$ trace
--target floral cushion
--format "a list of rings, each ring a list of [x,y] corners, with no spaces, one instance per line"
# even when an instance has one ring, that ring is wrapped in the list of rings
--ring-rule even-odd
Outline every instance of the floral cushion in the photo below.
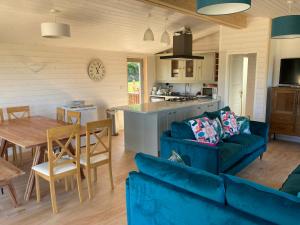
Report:
[[[220,139],[218,134],[214,128],[214,127],[211,120],[210,119],[206,117],[202,117],[197,119],[191,120],[189,122],[194,133],[196,140],[200,143],[211,145],[215,146],[219,141]]]
[[[219,138],[222,139],[224,135],[223,127],[221,123],[219,118],[214,118],[216,119],[211,120],[211,122],[215,130],[218,134]]]
[[[238,129],[241,134],[251,134],[250,127],[250,120],[246,117],[241,116],[237,116],[236,118],[238,126]]]
[[[222,124],[223,126],[224,133],[223,138],[224,139],[228,138],[234,135],[239,134],[238,126],[236,118],[234,112],[228,111],[221,111],[220,115]]]

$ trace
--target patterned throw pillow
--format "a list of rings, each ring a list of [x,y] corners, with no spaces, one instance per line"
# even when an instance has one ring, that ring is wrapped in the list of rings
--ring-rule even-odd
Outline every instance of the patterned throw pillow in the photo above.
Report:
[[[168,160],[173,162],[177,162],[177,163],[185,165],[184,161],[183,160],[179,154],[173,150],[172,153],[172,154],[169,158]]]
[[[237,134],[239,134],[238,126],[234,112],[228,111],[221,111],[220,115],[222,124],[223,125],[224,133],[223,138],[225,139]]]
[[[241,134],[251,134],[250,127],[250,120],[246,117],[241,116],[237,116],[236,118],[238,126],[238,129]]]
[[[224,135],[223,127],[221,123],[219,118],[214,118],[216,119],[211,120],[211,122],[220,139],[222,139]]]
[[[201,143],[216,146],[220,139],[218,133],[216,132],[212,123],[207,117],[204,117],[193,120],[190,120],[189,122],[196,138],[199,143]]]

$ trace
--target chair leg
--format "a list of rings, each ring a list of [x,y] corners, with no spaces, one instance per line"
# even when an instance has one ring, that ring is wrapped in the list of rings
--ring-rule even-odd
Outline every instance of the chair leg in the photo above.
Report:
[[[81,181],[81,177],[80,168],[77,172],[76,176],[77,178],[77,183],[79,198],[81,204],[82,201],[82,190]]]
[[[36,193],[37,202],[39,203],[40,201],[40,187],[39,176],[35,171],[35,179]]]
[[[23,148],[19,147],[19,163],[21,164],[18,164],[22,166],[23,164],[23,160],[22,149]]]
[[[16,194],[15,190],[12,184],[12,183],[9,182],[7,185],[8,187],[8,192],[9,194],[14,207],[16,208],[18,205]]]
[[[91,169],[89,168],[87,168],[87,181],[88,189],[89,199],[92,199],[93,192],[92,194],[93,191],[92,189],[91,174]]]
[[[65,187],[65,191],[68,192],[69,190],[68,177],[65,177],[64,179]]]
[[[17,164],[18,159],[16,158],[18,158],[17,155],[16,147],[15,144],[12,148],[13,156],[13,161],[16,166]]]
[[[97,173],[97,167],[95,167],[93,168],[94,176],[94,183],[97,183],[97,176],[98,178]]]
[[[50,181],[50,187],[51,201],[52,205],[53,213],[58,213],[56,198],[55,187],[55,182],[52,178]]]
[[[112,164],[110,160],[109,165],[109,174],[110,172],[109,176],[110,174],[110,179],[112,191],[114,188],[113,178],[112,169]]]

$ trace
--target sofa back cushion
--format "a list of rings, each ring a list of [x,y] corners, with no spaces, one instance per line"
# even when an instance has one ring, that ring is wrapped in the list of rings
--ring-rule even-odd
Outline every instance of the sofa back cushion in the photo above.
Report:
[[[171,125],[171,136],[174,138],[183,139],[196,140],[195,136],[193,132],[193,131],[188,123],[184,122],[173,122]]]
[[[252,182],[244,179],[228,175],[223,174],[222,177],[224,178],[226,193],[226,200],[228,205],[232,207],[242,211],[274,223],[277,224],[284,225],[299,224],[300,218],[300,199],[296,197]]]
[[[205,112],[205,115],[211,119],[220,118],[220,115],[221,111],[231,111],[230,107],[228,106],[225,107],[219,110],[211,112]]]
[[[168,160],[147,155],[140,153],[138,153],[135,158],[136,164],[140,172],[149,176],[153,177],[166,183],[171,184],[175,186],[200,196],[223,204],[225,203],[225,192],[223,179],[217,176],[201,170],[179,164],[175,162],[168,161]]]

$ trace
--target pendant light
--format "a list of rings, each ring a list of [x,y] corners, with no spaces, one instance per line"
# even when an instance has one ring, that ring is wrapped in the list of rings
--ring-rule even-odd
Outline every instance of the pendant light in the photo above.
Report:
[[[51,8],[50,13],[54,15],[54,22],[46,22],[41,24],[41,36],[47,38],[56,38],[69,37],[71,36],[70,31],[70,26],[69,24],[59,23],[56,22],[56,16],[60,11],[56,9],[52,9]]]
[[[251,8],[251,0],[197,0],[197,13],[207,15],[223,15],[236,13],[245,11]]]
[[[149,12],[148,19],[148,27],[145,32],[144,34],[143,41],[148,41],[146,42],[150,41],[154,41],[154,36],[153,32],[150,27],[149,25],[150,17],[151,19],[151,15]]]
[[[289,7],[289,15],[275,18],[272,21],[272,38],[275,39],[285,39],[300,38],[300,25],[299,27],[300,21],[300,15],[292,15],[292,4],[295,3],[291,0],[288,0],[287,3]]]
[[[171,39],[169,34],[166,28],[167,26],[168,17],[167,19],[166,17],[165,24],[165,29],[163,33],[162,34],[160,42],[165,45],[169,46],[171,42]]]

